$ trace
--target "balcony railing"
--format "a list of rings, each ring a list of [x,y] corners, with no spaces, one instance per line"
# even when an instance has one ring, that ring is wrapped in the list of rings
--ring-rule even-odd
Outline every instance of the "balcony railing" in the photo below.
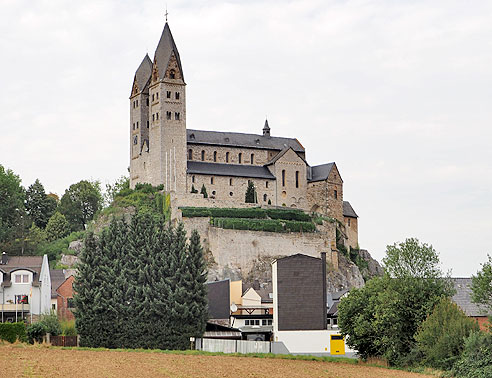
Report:
[[[29,312],[30,310],[30,305],[28,304],[0,304],[0,311],[7,312],[16,312],[14,311],[21,312]]]

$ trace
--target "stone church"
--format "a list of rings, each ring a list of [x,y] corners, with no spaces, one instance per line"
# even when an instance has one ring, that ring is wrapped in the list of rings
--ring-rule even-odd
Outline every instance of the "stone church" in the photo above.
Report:
[[[166,191],[173,193],[173,198],[182,206],[245,207],[245,194],[249,180],[255,184],[258,206],[282,206],[316,212],[336,219],[345,224],[348,233],[353,233],[350,244],[357,244],[357,215],[349,203],[343,201],[343,181],[335,162],[314,166],[307,163],[305,147],[295,138],[277,137],[266,120],[259,134],[186,129],[186,84],[179,54],[167,21],[152,60],[146,55],[135,73],[130,98],[130,181],[132,189],[136,183],[150,183],[155,186],[163,184]],[[207,189],[208,199],[199,193],[203,185]]]

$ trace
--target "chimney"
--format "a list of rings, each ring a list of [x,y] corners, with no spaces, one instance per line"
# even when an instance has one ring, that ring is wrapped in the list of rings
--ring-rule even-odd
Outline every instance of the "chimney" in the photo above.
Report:
[[[322,280],[323,280],[322,284],[323,306],[323,321],[324,329],[327,329],[327,296],[326,275],[327,275],[326,268],[326,252],[321,252],[322,275]]]
[[[0,264],[2,265],[6,265],[8,261],[7,255],[5,251],[4,253],[3,251],[1,260]]]

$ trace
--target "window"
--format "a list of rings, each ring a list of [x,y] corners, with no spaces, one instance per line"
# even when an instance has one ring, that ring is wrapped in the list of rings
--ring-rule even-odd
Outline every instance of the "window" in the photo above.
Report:
[[[175,71],[174,70],[170,70],[170,77],[171,79],[175,79]]]
[[[203,149],[201,152],[201,161],[204,161],[205,159],[205,152]]]
[[[180,113],[179,112],[175,112],[175,120],[179,120],[180,118]]]
[[[212,195],[215,196],[216,195],[216,191],[212,191]]]
[[[190,149],[188,151],[188,160],[193,160],[193,151],[194,150]]]
[[[69,309],[73,309],[74,307],[75,309],[74,302],[73,298],[67,298],[67,308]]]
[[[146,101],[146,105],[149,106],[149,98],[147,98]]]
[[[155,119],[155,114],[152,114],[152,120],[154,123]]]
[[[149,128],[149,121],[147,121],[146,124],[147,124],[147,128]]]
[[[299,171],[297,171],[295,172],[296,188],[299,188]]]
[[[135,102],[134,100],[132,104],[133,108],[135,108]]]
[[[250,158],[251,161],[251,164],[254,164],[254,155],[252,152],[251,156],[251,160]]]
[[[232,196],[233,196],[233,192],[230,192],[229,195]]]
[[[192,183],[195,183],[195,177],[193,174],[192,179]]]
[[[166,94],[166,96],[169,100],[171,97],[171,91],[167,91]]]
[[[213,155],[213,159],[215,163],[217,160],[217,151],[214,151]]]
[[[263,319],[262,321],[262,325],[272,325],[272,319]]]
[[[28,295],[22,294],[20,295],[15,295],[14,300],[15,298],[15,303],[20,304],[28,304]]]
[[[155,100],[155,96],[156,95],[152,94],[152,99],[153,103]]]
[[[15,283],[21,283],[22,281],[22,276],[20,275],[15,275]]]
[[[135,124],[134,122],[132,126],[133,130],[135,130]]]
[[[214,177],[211,177],[210,182],[213,186],[214,183]]]
[[[29,283],[29,275],[27,274],[16,274],[15,277],[15,283]]]
[[[159,94],[157,91],[156,96],[156,100],[160,99],[159,98]]]
[[[139,127],[139,123],[137,120],[136,126],[137,130]]]
[[[168,112],[167,110],[166,115],[167,120],[171,120],[172,113],[169,111]]]
[[[138,98],[136,101],[136,107],[138,107]]]
[[[334,190],[334,198],[337,199],[338,197],[337,190]]]
[[[270,187],[269,186],[269,182],[267,180],[266,182],[265,185],[266,183],[266,188]]]
[[[178,100],[180,99],[180,93],[179,92],[175,92],[175,99]]]
[[[56,305],[54,302],[52,305],[52,310],[55,311],[56,311]]]
[[[133,144],[136,145],[137,145],[138,141],[138,137],[136,134],[134,137]]]
[[[267,200],[267,194],[264,194],[263,197],[263,201],[266,202]]]
[[[238,156],[238,163],[241,164],[242,162],[242,153],[239,153]]]
[[[351,220],[352,219],[348,218],[348,225],[350,228],[351,224]]]
[[[285,186],[286,172],[285,170],[282,170],[282,186]]]
[[[226,161],[228,164],[229,160],[229,152],[226,152]]]
[[[233,181],[231,177],[229,180],[229,185],[232,186],[233,185]]]
[[[159,118],[159,114],[157,111],[156,116],[156,120],[160,119]]]

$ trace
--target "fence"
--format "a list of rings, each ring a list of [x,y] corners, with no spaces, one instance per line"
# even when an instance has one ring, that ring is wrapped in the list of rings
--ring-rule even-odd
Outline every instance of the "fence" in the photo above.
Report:
[[[245,354],[250,353],[272,353],[271,342],[265,341],[232,340],[223,339],[219,339],[197,338],[196,341],[195,348],[199,350],[211,352],[236,353],[241,353]]]
[[[76,347],[78,346],[78,336],[49,336],[48,342],[53,346]]]

